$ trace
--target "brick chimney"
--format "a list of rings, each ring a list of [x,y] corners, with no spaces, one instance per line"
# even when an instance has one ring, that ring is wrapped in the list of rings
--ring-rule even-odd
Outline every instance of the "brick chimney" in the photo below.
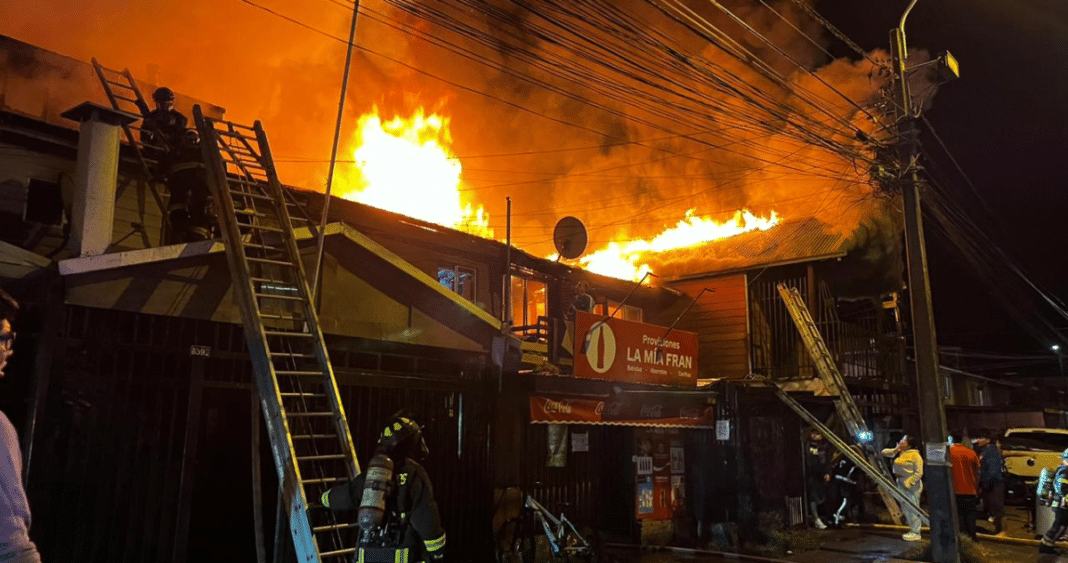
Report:
[[[120,138],[122,126],[140,119],[139,115],[118,111],[90,102],[84,102],[60,114],[64,118],[80,122],[80,129],[75,178],[75,190],[71,223],[71,234],[68,249],[77,256],[102,255],[111,244],[117,188]]]

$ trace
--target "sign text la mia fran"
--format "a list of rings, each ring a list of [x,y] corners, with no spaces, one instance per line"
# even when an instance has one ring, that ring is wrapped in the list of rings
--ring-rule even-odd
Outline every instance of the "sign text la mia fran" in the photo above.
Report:
[[[630,321],[578,311],[576,315],[576,336],[574,366],[574,377],[679,386],[696,386],[698,341],[696,333]]]

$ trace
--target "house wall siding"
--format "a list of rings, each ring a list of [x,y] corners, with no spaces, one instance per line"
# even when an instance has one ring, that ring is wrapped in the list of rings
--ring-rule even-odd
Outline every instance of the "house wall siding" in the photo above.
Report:
[[[750,373],[749,355],[748,310],[746,277],[743,273],[714,278],[706,278],[670,283],[671,288],[681,292],[690,298],[680,300],[661,321],[669,325],[693,298],[700,296],[675,326],[679,329],[698,333],[699,341],[699,377],[703,379],[723,378],[737,379],[746,377]],[[712,290],[701,294],[704,287]]]

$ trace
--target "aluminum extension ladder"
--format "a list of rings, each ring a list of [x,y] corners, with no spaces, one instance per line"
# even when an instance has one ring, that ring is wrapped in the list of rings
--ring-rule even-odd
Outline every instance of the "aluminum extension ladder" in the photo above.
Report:
[[[881,468],[886,466],[883,464],[873,465],[870,460],[858,453],[847,443],[835,434],[817,418],[810,413],[787,393],[776,386],[775,391],[779,398],[807,422],[819,431],[836,448],[874,481],[877,483],[885,501],[888,495],[915,510],[920,517],[922,522],[929,525],[929,518],[926,512],[915,502],[900,490]],[[895,501],[894,508],[898,509]],[[900,509],[897,516],[900,517]]]
[[[341,561],[355,552],[357,527],[354,513],[346,514],[353,521],[339,521],[339,514],[320,507],[319,498],[325,490],[355,478],[360,471],[349,429],[316,314],[294,233],[291,219],[262,125],[258,120],[252,128],[205,117],[199,105],[194,107],[194,115],[232,277],[235,300],[239,306],[277,470],[282,494],[298,558],[300,562]]]
[[[826,346],[798,290],[779,283],[777,289],[789,312],[814,363],[821,380],[833,396],[837,412],[847,431],[855,438],[862,436],[871,436],[870,431],[850,393],[836,364]],[[892,479],[880,452],[877,452],[869,441],[859,441],[866,455],[869,464],[883,476],[883,480],[876,480],[880,485],[877,489],[895,524],[902,524],[902,513],[892,493],[882,481],[888,481],[895,490]],[[850,453],[840,449],[845,456]]]
[[[119,71],[102,66],[95,57],[91,59],[96,74],[114,110],[144,116],[148,105],[130,71],[126,69]],[[122,128],[127,141],[144,171],[149,190],[162,213],[166,216],[166,210],[161,197],[151,179],[155,176],[156,161],[145,156],[145,148],[160,154],[167,150],[163,147],[146,145],[134,133],[135,129],[139,134],[141,128],[125,123]],[[156,138],[162,138],[161,134]]]

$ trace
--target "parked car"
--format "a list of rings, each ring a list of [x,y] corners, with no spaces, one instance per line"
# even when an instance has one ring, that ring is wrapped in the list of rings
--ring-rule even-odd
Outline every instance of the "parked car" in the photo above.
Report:
[[[1061,462],[1061,455],[1068,447],[1068,430],[1045,428],[1014,428],[1007,430],[1000,443],[1006,466],[1006,497],[1011,500],[1026,501],[1032,497],[1039,475],[1043,468],[1057,468]]]

